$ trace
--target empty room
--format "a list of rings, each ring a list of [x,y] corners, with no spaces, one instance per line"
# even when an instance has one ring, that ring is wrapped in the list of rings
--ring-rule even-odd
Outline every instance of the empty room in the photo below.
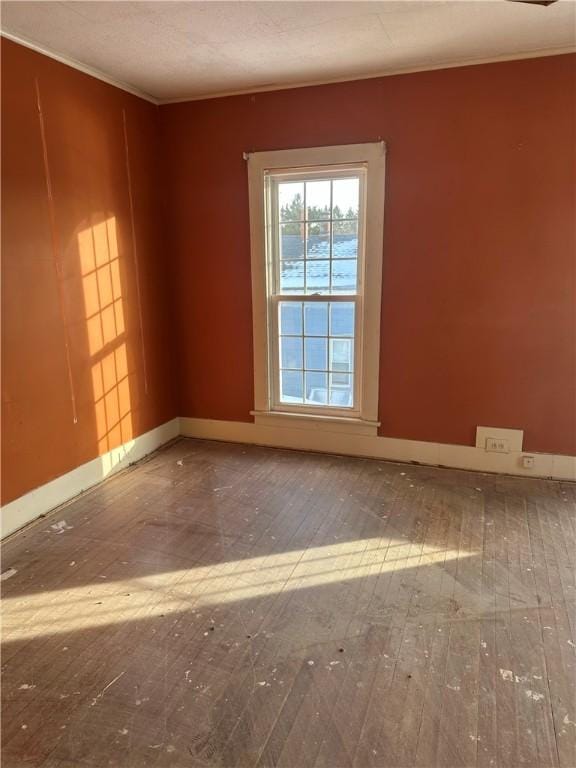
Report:
[[[576,768],[576,0],[487,0],[143,2],[1,2],[1,71],[2,423],[1,427],[2,767],[16,768]]]

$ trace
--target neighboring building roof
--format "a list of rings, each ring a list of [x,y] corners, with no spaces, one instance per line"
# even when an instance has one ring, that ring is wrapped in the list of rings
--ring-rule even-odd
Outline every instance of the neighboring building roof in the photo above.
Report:
[[[358,236],[354,234],[333,235],[333,258],[356,258],[358,246]],[[284,259],[301,259],[303,256],[303,237],[300,235],[283,235],[281,245],[282,255]],[[308,257],[322,259],[326,259],[330,258],[330,241],[329,237],[320,235],[313,235],[308,237]]]

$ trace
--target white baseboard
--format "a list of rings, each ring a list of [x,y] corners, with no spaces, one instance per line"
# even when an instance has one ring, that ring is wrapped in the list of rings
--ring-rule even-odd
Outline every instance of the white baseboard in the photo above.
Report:
[[[127,467],[176,437],[181,436],[294,449],[440,466],[477,471],[576,481],[576,457],[537,453],[529,453],[534,459],[534,467],[527,469],[523,468],[520,458],[528,452],[488,453],[481,447],[444,444],[357,434],[345,434],[328,424],[319,424],[317,429],[301,428],[294,426],[272,425],[180,417],[176,418],[49,482],[5,505],[1,510],[1,538],[6,536],[117,472]]]
[[[27,493],[2,507],[1,512],[1,537],[3,538],[43,514],[73,498],[85,490],[142,458],[179,435],[179,419],[175,418],[122,445]]]
[[[508,474],[529,477],[540,477],[576,481],[576,457],[520,451],[505,453],[489,453],[482,447],[444,444],[374,436],[343,434],[331,429],[329,423],[320,425],[317,430],[301,429],[294,426],[271,426],[260,424],[181,417],[180,422],[180,432],[182,436],[338,454],[405,462],[416,462],[427,465],[448,467],[475,471]],[[520,459],[527,454],[534,457],[534,467],[525,470]]]

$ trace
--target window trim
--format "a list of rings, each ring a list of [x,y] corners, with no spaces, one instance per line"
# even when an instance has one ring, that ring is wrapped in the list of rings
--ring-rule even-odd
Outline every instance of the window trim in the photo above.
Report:
[[[258,152],[247,154],[249,194],[252,279],[254,368],[254,415],[257,422],[272,425],[289,418],[291,426],[318,428],[324,423],[333,424],[359,434],[376,434],[378,425],[378,406],[384,198],[385,160],[386,148],[384,142]],[[271,270],[267,245],[272,232],[272,223],[266,221],[267,200],[266,172],[317,172],[326,166],[360,166],[366,166],[366,206],[365,210],[364,287],[357,299],[362,302],[363,327],[359,357],[361,370],[357,372],[359,401],[351,414],[347,409],[327,408],[311,413],[299,408],[273,409],[271,399],[274,383],[271,378],[269,349],[275,349],[276,343],[270,336],[274,324],[269,322],[269,301],[268,281]],[[322,300],[331,301],[331,295],[322,295]]]

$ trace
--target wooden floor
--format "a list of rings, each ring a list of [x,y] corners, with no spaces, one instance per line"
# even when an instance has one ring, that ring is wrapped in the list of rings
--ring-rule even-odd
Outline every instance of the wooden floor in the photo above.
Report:
[[[292,768],[451,767],[576,767],[574,691],[574,555],[576,490],[574,485],[182,439],[11,538],[3,550],[3,768],[40,767],[288,766]]]

